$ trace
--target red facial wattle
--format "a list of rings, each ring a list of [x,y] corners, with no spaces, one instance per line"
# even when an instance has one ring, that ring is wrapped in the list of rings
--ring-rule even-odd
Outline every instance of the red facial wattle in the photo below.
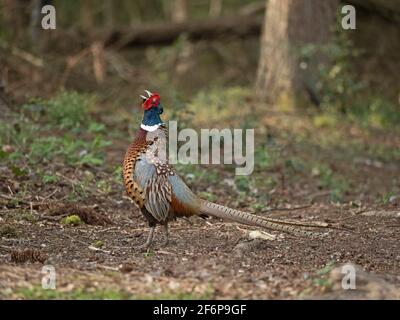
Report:
[[[142,103],[142,107],[144,110],[148,110],[153,107],[157,107],[158,106],[160,102],[160,98],[159,94],[155,93],[154,93]]]

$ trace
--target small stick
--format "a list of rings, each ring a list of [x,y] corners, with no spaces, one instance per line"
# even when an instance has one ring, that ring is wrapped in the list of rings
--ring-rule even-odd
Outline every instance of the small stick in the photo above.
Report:
[[[98,248],[94,246],[90,245],[89,244],[88,249],[95,251],[98,251],[103,252],[109,254],[112,252],[110,251],[109,251],[99,248]]]

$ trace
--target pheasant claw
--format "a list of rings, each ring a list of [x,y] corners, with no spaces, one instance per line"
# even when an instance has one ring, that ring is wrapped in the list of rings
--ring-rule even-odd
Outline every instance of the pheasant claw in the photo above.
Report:
[[[148,237],[145,243],[141,245],[134,247],[140,251],[147,251],[148,248],[152,245],[153,239],[155,228],[155,226],[151,227]]]

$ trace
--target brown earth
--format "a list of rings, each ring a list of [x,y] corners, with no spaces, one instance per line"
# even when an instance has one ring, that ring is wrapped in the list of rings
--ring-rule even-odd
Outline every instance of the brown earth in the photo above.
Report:
[[[0,299],[53,298],[181,298],[288,299],[318,297],[323,298],[348,298],[338,286],[340,278],[331,274],[332,269],[348,263],[356,264],[366,272],[376,274],[378,286],[387,283],[398,287],[400,283],[400,137],[397,130],[369,128],[339,120],[333,124],[315,125],[312,116],[262,105],[250,95],[242,101],[229,100],[225,109],[211,111],[208,99],[199,106],[190,126],[197,128],[225,127],[232,128],[255,127],[257,146],[264,146],[272,160],[257,158],[255,171],[240,189],[232,170],[226,166],[179,166],[178,170],[186,179],[195,192],[214,196],[213,201],[236,208],[275,218],[289,218],[298,221],[325,221],[350,230],[329,229],[327,236],[318,239],[279,235],[275,240],[249,239],[251,228],[215,219],[204,220],[196,217],[171,223],[171,243],[164,247],[162,233],[157,231],[155,247],[148,252],[141,252],[134,248],[146,241],[147,229],[144,219],[125,196],[121,178],[114,171],[120,165],[133,131],[132,122],[139,123],[141,115],[137,109],[132,112],[132,93],[154,81],[146,70],[142,70],[144,77],[135,76],[143,67],[122,68],[128,73],[129,85],[120,79],[111,86],[109,82],[99,85],[92,79],[90,83],[79,72],[91,66],[90,62],[83,59],[65,84],[75,88],[104,93],[91,117],[106,125],[106,139],[113,143],[106,148],[107,156],[103,165],[70,166],[61,158],[32,166],[22,162],[27,173],[19,174],[11,163],[0,163]],[[17,104],[25,102],[32,96],[51,97],[56,91],[62,72],[56,73],[57,65],[50,59],[49,78],[32,83],[33,76],[45,73],[34,69],[29,73],[22,73],[17,82],[14,68],[10,80]],[[54,265],[57,277],[57,291],[40,289],[43,264]],[[358,298],[398,298],[392,290],[380,296],[361,292]],[[55,174],[57,181],[44,183],[38,174],[39,170]],[[233,79],[244,78],[246,64],[229,63],[243,68],[230,73]],[[63,219],[75,214],[83,224],[65,224]],[[166,99],[166,113],[171,112],[174,104]],[[19,146],[2,146],[5,154]],[[63,132],[53,130],[47,135],[62,136]],[[209,78],[208,69],[203,69],[204,77]],[[60,72],[64,64],[58,56]]]
[[[394,285],[400,285],[399,208],[385,208],[383,212],[394,212],[398,216],[367,216],[354,209],[343,206],[316,204],[292,214],[270,214],[275,216],[292,218],[296,217],[308,220],[343,221],[344,225],[353,227],[353,232],[333,230],[322,239],[312,239],[289,236],[279,236],[275,241],[251,240],[253,245],[237,246],[246,240],[249,228],[215,220],[208,223],[198,218],[191,219],[192,225],[185,221],[179,221],[171,226],[172,241],[167,247],[162,246],[162,237],[157,232],[155,248],[149,253],[142,253],[134,248],[146,240],[146,226],[142,218],[137,212],[133,213],[132,206],[125,202],[101,208],[114,220],[115,226],[101,226],[85,225],[77,227],[65,227],[56,222],[41,218],[34,224],[26,222],[12,222],[10,217],[15,210],[2,210],[1,217],[21,232],[22,236],[17,238],[1,238],[0,288],[3,298],[17,298],[18,287],[40,286],[41,263],[18,264],[10,262],[9,250],[36,248],[47,254],[48,258],[45,264],[54,264],[57,274],[57,287],[59,291],[81,288],[101,288],[121,290],[137,297],[155,297],[166,292],[180,292],[195,296],[214,298],[254,299],[297,298],[318,295],[322,292],[329,292],[330,284],[319,285],[317,280],[325,275],[318,272],[329,264],[338,265],[348,263],[357,264],[365,270],[373,272]],[[99,249],[93,245],[95,239],[101,239],[103,245]],[[45,213],[38,209],[39,216]]]

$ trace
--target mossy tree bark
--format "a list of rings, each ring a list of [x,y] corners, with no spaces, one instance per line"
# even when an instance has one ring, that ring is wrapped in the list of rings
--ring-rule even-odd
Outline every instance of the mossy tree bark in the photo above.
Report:
[[[328,43],[332,40],[333,30],[338,4],[338,0],[269,0],[267,3],[263,31],[261,38],[261,50],[256,81],[256,91],[258,96],[264,100],[274,103],[285,97],[306,99],[318,104],[318,99],[313,88],[316,79],[316,67],[324,58],[322,54],[314,55],[312,60],[307,63],[300,61],[300,50],[308,45],[320,46]]]

